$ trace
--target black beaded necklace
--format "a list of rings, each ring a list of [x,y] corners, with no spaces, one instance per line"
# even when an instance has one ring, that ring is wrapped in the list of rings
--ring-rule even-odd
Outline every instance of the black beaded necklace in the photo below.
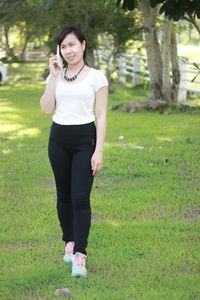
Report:
[[[83,64],[83,65],[80,70],[79,70],[77,74],[76,73],[73,77],[69,78],[71,77],[67,77],[66,72],[67,72],[67,68],[65,69],[64,78],[65,80],[69,82],[72,81],[76,80],[79,74],[82,70],[84,68],[85,64]]]

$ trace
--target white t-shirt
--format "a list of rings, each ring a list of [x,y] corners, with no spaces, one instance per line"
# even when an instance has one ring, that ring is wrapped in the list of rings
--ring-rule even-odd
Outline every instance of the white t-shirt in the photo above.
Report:
[[[83,80],[77,83],[70,84],[61,79],[61,71],[56,79],[56,89],[55,93],[56,103],[56,107],[52,118],[54,122],[63,125],[76,125],[89,123],[95,121],[94,108],[95,98],[95,94],[100,88],[104,86],[108,86],[108,81],[104,74],[99,70],[92,68],[90,68],[89,72]],[[47,84],[49,76],[48,76],[46,82]]]

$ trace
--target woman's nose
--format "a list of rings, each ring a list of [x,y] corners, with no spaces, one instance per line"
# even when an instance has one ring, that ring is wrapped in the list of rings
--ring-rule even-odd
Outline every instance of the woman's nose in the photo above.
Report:
[[[66,55],[67,54],[71,53],[71,48],[69,47],[68,46],[65,50]]]

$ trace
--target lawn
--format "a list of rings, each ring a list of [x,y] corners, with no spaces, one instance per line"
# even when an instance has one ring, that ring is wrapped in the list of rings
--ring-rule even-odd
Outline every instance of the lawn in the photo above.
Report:
[[[63,263],[64,244],[61,240],[61,234],[57,218],[54,181],[47,155],[47,146],[51,117],[46,117],[40,112],[39,101],[44,89],[44,83],[41,77],[44,63],[9,64],[10,82],[0,85],[0,112],[1,116],[0,133],[0,144],[1,231],[1,300],[54,300],[63,298],[55,296],[55,289],[68,287],[76,300],[153,300],[178,299],[182,300],[200,299],[200,167],[200,113],[147,113],[129,114],[122,112],[108,110],[108,132],[105,145],[104,168],[95,179],[91,196],[92,212],[92,224],[88,248],[88,278],[74,278],[70,277],[70,266]],[[116,103],[143,99],[150,92],[126,86],[116,85],[116,92],[110,95],[109,106]]]

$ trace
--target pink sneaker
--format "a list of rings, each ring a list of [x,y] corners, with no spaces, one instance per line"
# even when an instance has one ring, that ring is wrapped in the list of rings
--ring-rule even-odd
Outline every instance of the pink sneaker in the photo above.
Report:
[[[87,273],[87,271],[85,266],[86,258],[87,258],[86,255],[83,254],[79,252],[76,252],[74,256],[73,254],[72,261],[72,271],[71,276],[77,276],[86,277]]]
[[[65,254],[63,258],[64,261],[66,262],[70,262],[72,261],[74,246],[74,242],[68,242],[65,247]]]

